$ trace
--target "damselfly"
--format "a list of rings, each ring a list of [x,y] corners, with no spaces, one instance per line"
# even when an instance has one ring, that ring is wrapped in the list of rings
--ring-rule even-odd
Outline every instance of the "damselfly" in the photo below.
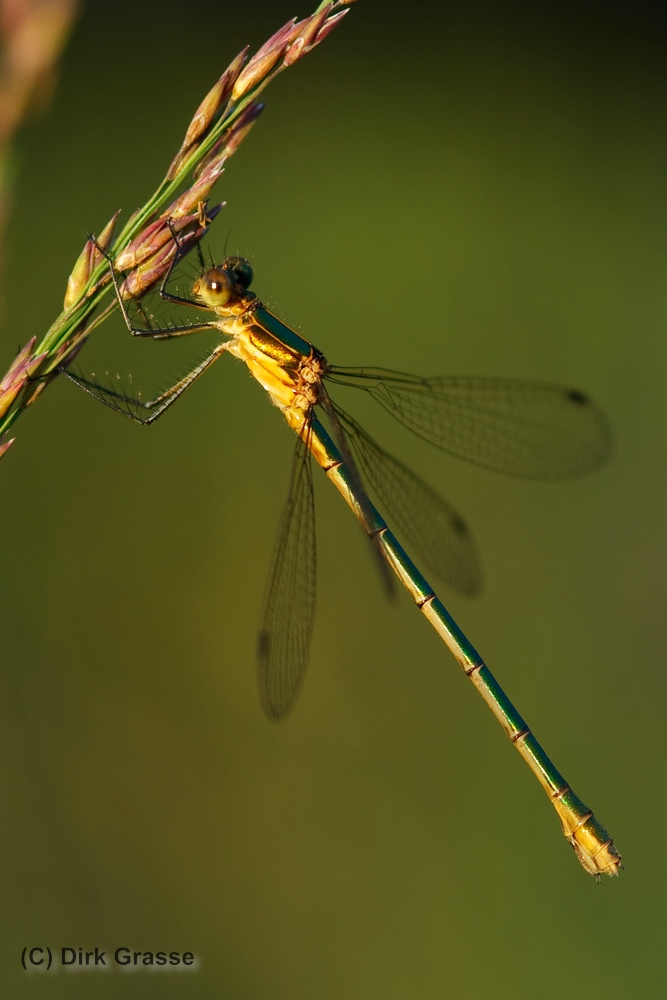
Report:
[[[258,645],[260,698],[270,719],[285,717],[297,699],[307,667],[315,617],[316,561],[312,455],[352,509],[367,535],[386,580],[392,571],[461,665],[547,793],[561,821],[565,835],[586,871],[595,876],[618,874],[621,859],[609,835],[558,772],[483,661],[401,546],[368,495],[373,494],[427,565],[452,586],[470,594],[478,587],[479,576],[474,547],[464,522],[425,482],[385,451],[330,397],[329,386],[339,384],[365,391],[407,428],[442,450],[494,470],[533,479],[557,479],[586,473],[602,463],[610,449],[607,419],[583,393],[556,385],[518,380],[444,377],[422,378],[380,368],[344,368],[331,365],[320,351],[277,318],[249,288],[254,274],[247,259],[227,256],[220,265],[206,267],[200,253],[201,271],[187,298],[166,290],[181,253],[177,254],[159,292],[165,301],[211,313],[207,321],[159,328],[134,325],[109,257],[110,273],[125,322],[132,336],[170,339],[213,328],[225,337],[206,358],[168,390],[146,403],[63,368],[69,379],[109,407],[146,426],[153,423],[225,353],[242,360],[297,435],[288,499],[282,515],[272,561]]]

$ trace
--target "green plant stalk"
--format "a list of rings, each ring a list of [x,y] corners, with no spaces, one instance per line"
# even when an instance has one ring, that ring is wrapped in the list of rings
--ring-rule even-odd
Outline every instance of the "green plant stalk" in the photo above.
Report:
[[[284,58],[234,103],[231,99],[217,121],[183,161],[173,178],[166,176],[151,197],[130,219],[108,250],[112,258],[117,257],[175,195],[183,184],[227,130],[233,126],[248,107],[253,104],[268,85],[286,68]],[[89,319],[111,290],[111,283],[108,279],[108,263],[103,260],[92,272],[79,300],[59,315],[35,349],[32,356],[46,354],[39,368],[39,375],[57,374],[57,368],[63,361],[88,335],[89,331],[86,327]],[[35,382],[25,384],[8,411],[0,421],[0,437],[8,431],[20,414],[35,398]],[[328,0],[323,0],[314,11],[312,18],[326,8],[343,7],[355,0],[338,0],[333,4]]]
[[[170,201],[187,178],[226,130],[231,127],[241,114],[283,69],[279,68],[237,104],[227,115],[223,116],[200,146],[186,159],[173,180],[165,178],[148,201],[125,226],[113,244],[111,251],[113,257],[119,254],[145,227],[148,222]],[[51,354],[61,346],[86,317],[90,315],[112,288],[109,282],[100,292],[88,300],[84,299],[71,309],[63,311],[49,329],[35,353],[47,351]],[[104,260],[91,275],[86,291],[96,286],[108,270],[108,265]],[[7,429],[0,425],[0,433]]]

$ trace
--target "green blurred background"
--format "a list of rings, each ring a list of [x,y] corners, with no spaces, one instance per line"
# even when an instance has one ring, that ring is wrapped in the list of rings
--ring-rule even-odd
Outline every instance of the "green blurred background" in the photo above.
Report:
[[[18,440],[2,464],[0,740],[0,979],[11,998],[233,998],[237,1000],[353,1000],[662,997],[665,989],[665,745],[667,608],[667,32],[661,4],[361,1],[324,45],[269,88],[265,115],[231,163],[218,189],[228,203],[209,242],[250,257],[259,295],[338,364],[375,364],[427,374],[486,374],[562,381],[592,393],[612,419],[618,444],[612,463],[592,478],[550,485],[506,479],[439,454],[359,399],[355,412],[378,437],[434,484],[467,518],[484,556],[486,589],[476,601],[441,594],[565,775],[614,836],[628,871],[598,886],[578,865],[542,792],[453,660],[408,599],[386,604],[359,531],[336,493],[318,473],[319,607],[309,677],[296,712],[280,727],[265,722],[255,692],[255,633],[274,532],[286,490],[293,438],[240,365],[223,362],[150,432],[121,420],[60,379],[16,425]],[[119,206],[127,217],[155,187],[202,95],[245,42],[256,46],[291,15],[310,12],[306,1],[137,3],[89,4],[74,34],[50,112],[21,136],[16,198],[4,265],[3,371],[20,343],[45,330],[59,310],[67,276],[89,230],[99,230]],[[25,976],[19,964],[24,945],[193,950],[201,966],[189,974]],[[95,334],[79,361],[87,370],[143,373],[144,388],[165,384],[204,346],[132,342],[115,320]]]

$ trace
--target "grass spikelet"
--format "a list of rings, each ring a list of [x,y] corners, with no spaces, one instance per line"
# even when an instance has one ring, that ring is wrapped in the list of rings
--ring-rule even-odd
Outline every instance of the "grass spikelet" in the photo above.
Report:
[[[123,296],[138,299],[162,280],[177,250],[174,233],[181,248],[193,248],[203,237],[223,204],[207,209],[206,201],[222,173],[225,161],[237,150],[264,108],[256,99],[275,77],[310,51],[335,27],[351,0],[320,3],[314,13],[299,23],[294,18],[285,24],[246,62],[247,48],[237,55],[201,102],[187,128],[183,140],[161,183],[143,206],[134,213],[114,241],[113,232],[118,212],[96,240],[90,238],[74,265],[67,287],[64,309],[38,344],[34,337],[14,361],[0,385],[0,440],[24,409],[36,400],[46,387],[81,349],[90,333],[115,309],[114,301],[105,302],[112,289],[106,257],[114,262],[114,269],[124,273]],[[0,457],[6,452],[12,442],[0,443]]]

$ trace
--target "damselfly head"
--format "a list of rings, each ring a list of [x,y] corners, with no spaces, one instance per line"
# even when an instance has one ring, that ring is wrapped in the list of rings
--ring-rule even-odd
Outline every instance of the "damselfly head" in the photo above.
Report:
[[[233,295],[235,284],[234,275],[223,266],[210,268],[203,272],[193,285],[193,294],[203,305],[212,310],[225,305]]]

